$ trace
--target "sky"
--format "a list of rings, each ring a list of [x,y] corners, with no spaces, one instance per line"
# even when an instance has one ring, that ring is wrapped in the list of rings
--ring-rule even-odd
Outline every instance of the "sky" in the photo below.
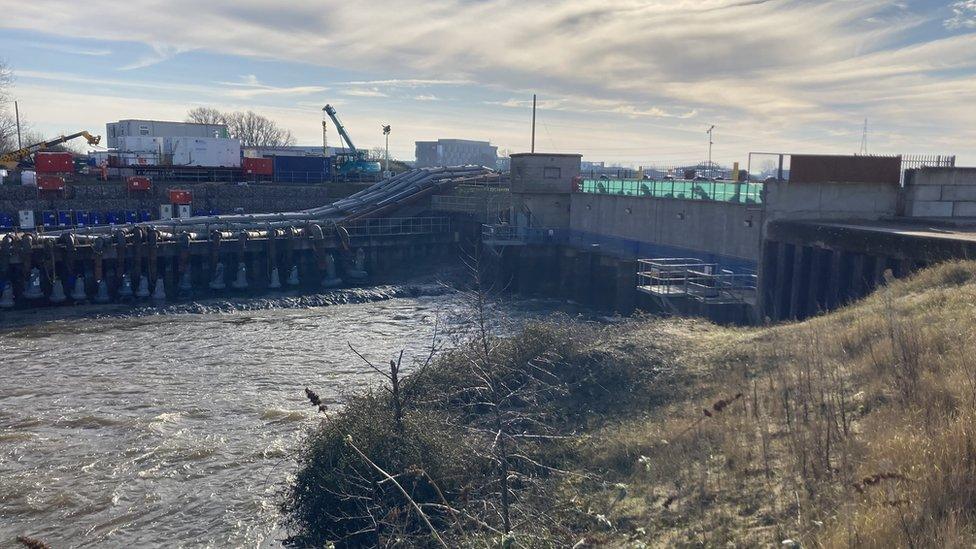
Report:
[[[322,106],[332,104],[360,149],[383,145],[382,124],[391,124],[391,156],[412,160],[415,140],[458,138],[487,140],[510,153],[529,151],[532,94],[539,96],[536,151],[583,153],[584,159],[631,166],[693,163],[707,158],[709,126],[714,125],[713,159],[746,163],[750,151],[853,154],[860,150],[865,118],[869,153],[956,154],[960,165],[976,165],[976,0],[877,1],[873,0],[406,0],[376,1],[290,0],[286,3],[254,0],[88,0],[84,2],[0,0],[0,55],[15,72],[14,92],[23,118],[36,130],[48,134],[82,130],[103,133],[106,122],[128,118],[182,120],[188,110],[201,105],[230,110],[249,109],[273,118],[296,135],[300,144],[321,145]],[[338,145],[338,137],[330,123],[329,145]]]

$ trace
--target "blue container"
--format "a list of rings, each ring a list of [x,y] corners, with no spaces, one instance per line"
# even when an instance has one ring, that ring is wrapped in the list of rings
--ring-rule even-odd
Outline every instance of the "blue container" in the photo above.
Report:
[[[53,228],[57,226],[57,217],[56,212],[52,211],[43,211],[41,214],[41,218],[43,227],[48,228]]]
[[[122,223],[123,217],[117,212],[107,212],[105,216],[107,224],[112,225],[118,225]]]
[[[59,226],[66,227],[72,225],[72,216],[70,211],[59,211],[57,214],[57,222]]]
[[[101,225],[105,225],[105,215],[101,212],[90,212],[90,224],[94,226]]]
[[[151,220],[151,215],[149,211],[147,210],[141,210],[139,213],[139,217],[142,222],[146,222]]]
[[[139,220],[138,212],[134,211],[125,211],[124,213],[125,223],[137,223]]]
[[[13,218],[10,214],[0,213],[0,228],[6,229],[10,229],[14,226],[13,222]]]
[[[332,172],[332,159],[324,157],[276,156],[274,156],[274,178],[276,182],[293,183],[322,183],[330,180]]]
[[[89,212],[81,211],[76,211],[74,217],[75,225],[82,227],[87,226],[91,224]]]

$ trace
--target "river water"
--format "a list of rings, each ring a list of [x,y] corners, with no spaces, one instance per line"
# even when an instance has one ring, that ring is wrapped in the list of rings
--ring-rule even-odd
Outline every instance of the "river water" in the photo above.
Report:
[[[302,391],[308,385],[332,405],[341,405],[344,396],[379,381],[348,348],[348,343],[381,364],[406,347],[405,359],[426,355],[436,317],[443,339],[458,328],[459,296],[449,294],[395,298],[375,302],[311,307],[273,308],[215,313],[183,313],[46,321],[0,329],[0,547],[7,547],[19,534],[40,538],[55,547],[152,546],[180,547],[275,546],[283,535],[276,506],[295,466],[294,453],[303,435],[319,421]],[[503,303],[506,315],[517,321],[545,315],[558,307],[556,302],[523,300]]]

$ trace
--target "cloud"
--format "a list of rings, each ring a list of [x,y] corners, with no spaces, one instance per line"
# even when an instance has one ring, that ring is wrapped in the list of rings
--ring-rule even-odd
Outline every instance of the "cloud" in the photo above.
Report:
[[[255,74],[241,75],[241,80],[237,82],[229,82],[219,81],[215,83],[229,88],[233,88],[224,92],[229,96],[239,99],[249,99],[261,96],[299,96],[316,94],[328,91],[329,87],[312,85],[298,86],[274,86],[262,83]]]
[[[976,29],[976,0],[964,0],[953,3],[951,7],[953,16],[945,20],[944,25],[949,29],[955,30],[958,29]]]
[[[402,93],[405,99],[438,94],[437,87],[462,87],[454,96],[471,98],[469,109],[525,106],[525,97],[539,93],[540,108],[577,119],[565,129],[588,137],[614,120],[697,135],[704,120],[737,130],[744,148],[750,143],[779,148],[827,149],[838,146],[828,132],[867,117],[899,147],[926,146],[931,144],[972,153],[972,87],[976,61],[976,35],[962,31],[976,28],[976,0],[955,1],[938,9],[929,1],[843,0],[554,0],[545,3],[516,0],[376,0],[367,6],[336,0],[294,0],[286,4],[231,0],[169,0],[166,10],[147,11],[144,3],[90,0],[84,4],[64,3],[55,12],[42,3],[27,3],[6,14],[0,25],[102,40],[135,41],[151,45],[152,53],[129,65],[129,69],[161,62],[187,50],[201,50],[264,60],[275,59],[357,71],[361,78],[331,85],[346,97],[401,97],[396,89],[433,88],[430,93]],[[256,79],[226,86],[239,99],[319,93],[317,85],[265,86]],[[92,13],[112,13],[112,18],[91,17]]]
[[[423,94],[412,97],[416,101],[438,101],[441,99],[435,95],[429,94]]]
[[[29,44],[32,47],[45,50],[72,55],[95,57],[111,55],[113,53],[112,50],[106,48],[96,49],[88,49],[69,45],[41,42],[34,42]]]
[[[344,95],[356,97],[379,98],[389,96],[375,87],[373,88],[356,88],[343,90],[339,92]]]
[[[162,42],[154,42],[149,44],[152,52],[139,58],[139,59],[129,64],[120,67],[118,70],[127,71],[146,68],[168,60],[179,54],[192,50],[193,48],[169,44]]]

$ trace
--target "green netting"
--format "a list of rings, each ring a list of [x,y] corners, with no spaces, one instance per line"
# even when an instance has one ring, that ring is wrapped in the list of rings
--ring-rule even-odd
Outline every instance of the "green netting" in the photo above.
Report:
[[[613,179],[608,180],[584,179],[581,184],[580,191],[589,193],[684,199],[721,201],[759,204],[762,200],[761,195],[763,187],[761,183],[744,183],[713,181],[669,180],[635,180]]]

